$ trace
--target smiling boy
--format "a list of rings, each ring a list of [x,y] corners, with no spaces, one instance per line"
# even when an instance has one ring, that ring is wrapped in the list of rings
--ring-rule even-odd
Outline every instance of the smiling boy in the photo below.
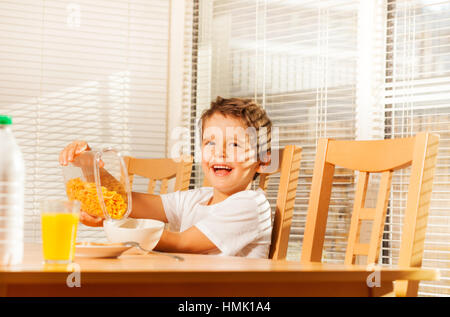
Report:
[[[270,206],[262,190],[249,190],[252,180],[267,166],[270,159],[270,142],[271,122],[262,108],[251,100],[238,98],[224,99],[218,96],[216,101],[211,103],[211,107],[203,113],[200,121],[201,127],[202,169],[210,186],[160,195],[132,192],[133,209],[129,217],[157,219],[171,224],[171,230],[164,230],[155,250],[173,252],[213,254],[261,258],[268,258],[272,227]],[[90,148],[85,141],[75,141],[66,147],[60,154],[60,163],[65,166],[75,156]],[[82,211],[80,219],[82,223],[92,226],[101,226],[104,219],[93,217]]]

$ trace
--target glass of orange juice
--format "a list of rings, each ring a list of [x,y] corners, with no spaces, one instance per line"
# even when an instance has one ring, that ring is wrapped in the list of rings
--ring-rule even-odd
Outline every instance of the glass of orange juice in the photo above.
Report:
[[[56,263],[63,264],[72,263],[74,256],[77,230],[79,219],[80,203],[77,201],[55,200],[44,200],[40,202],[41,220],[42,242],[43,255],[45,263]]]

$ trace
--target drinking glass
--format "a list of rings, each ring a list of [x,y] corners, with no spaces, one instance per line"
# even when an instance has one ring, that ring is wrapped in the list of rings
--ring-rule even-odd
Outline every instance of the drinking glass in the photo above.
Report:
[[[40,202],[41,223],[42,237],[42,243],[44,262],[51,264],[64,264],[71,263],[74,257],[77,229],[79,220],[80,204],[78,201],[55,200],[44,200]]]

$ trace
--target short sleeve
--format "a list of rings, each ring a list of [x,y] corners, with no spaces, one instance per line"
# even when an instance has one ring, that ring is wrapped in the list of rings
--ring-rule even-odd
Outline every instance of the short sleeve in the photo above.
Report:
[[[231,256],[235,255],[242,249],[256,239],[258,234],[258,223],[257,202],[251,197],[241,195],[228,201],[224,201],[214,208],[208,216],[194,225],[213,242],[220,250],[223,254]]]
[[[172,193],[165,194],[161,194],[160,196],[167,219],[174,231],[175,230],[180,230],[181,222],[181,218],[182,208],[179,207],[182,206],[181,198],[182,199],[180,190]]]

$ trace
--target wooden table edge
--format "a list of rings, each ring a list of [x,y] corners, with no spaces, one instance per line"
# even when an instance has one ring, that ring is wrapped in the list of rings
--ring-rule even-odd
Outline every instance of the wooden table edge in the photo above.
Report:
[[[113,271],[109,272],[105,271],[80,271],[80,275],[84,283],[99,283],[103,284],[114,283],[190,283],[194,282],[209,283],[217,282],[224,283],[246,282],[251,283],[266,282],[281,283],[334,282],[358,282],[377,272],[373,271],[348,272],[330,271],[280,272],[274,271],[270,272],[264,271],[218,271],[216,272],[206,271]],[[41,284],[47,284],[58,283],[67,278],[72,272],[53,272],[31,271],[10,272],[0,271],[0,283]],[[426,269],[421,269],[413,270],[410,269],[406,270],[380,270],[379,280],[384,282],[389,281],[403,280],[416,281],[435,281],[439,279],[439,274],[436,270]]]

